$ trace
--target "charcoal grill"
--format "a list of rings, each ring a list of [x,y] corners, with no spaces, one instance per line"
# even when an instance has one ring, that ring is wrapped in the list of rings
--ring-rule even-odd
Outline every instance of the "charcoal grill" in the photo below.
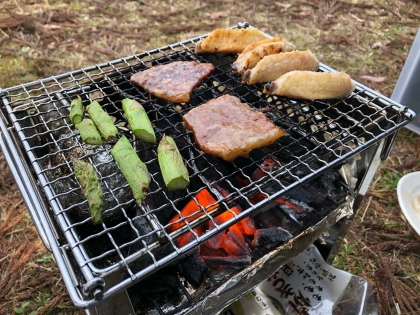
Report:
[[[149,300],[151,308],[160,314],[208,314],[215,313],[266,278],[320,237],[325,230],[352,213],[376,169],[377,161],[388,155],[398,130],[411,121],[415,115],[411,110],[358,83],[354,92],[343,100],[305,101],[261,94],[262,85],[244,85],[230,69],[236,56],[219,54],[194,55],[194,46],[204,35],[168,46],[71,72],[1,90],[1,147],[45,246],[53,253],[74,304],[92,313],[118,306],[122,313],[134,312],[125,302],[133,299],[127,295],[136,285],[190,254],[200,245],[244,218],[266,212],[277,206],[277,199],[333,170],[339,173],[342,179],[341,196],[328,210],[319,210],[303,223],[282,211],[287,223],[295,226],[292,239],[271,249],[261,257],[254,258],[252,264],[224,277],[216,277],[207,270],[201,288],[192,288],[179,276],[176,284],[180,293],[176,302]],[[254,108],[263,112],[288,134],[270,147],[252,151],[249,158],[239,158],[230,164],[200,152],[191,135],[182,125],[182,115],[189,110],[223,94],[235,95]],[[140,205],[136,205],[127,184],[109,154],[115,139],[108,144],[94,148],[83,143],[69,120],[70,102],[79,95],[85,105],[96,99],[116,122],[120,135],[125,134],[150,171],[152,179],[147,199]],[[140,142],[133,137],[121,113],[121,99],[134,98],[144,106],[155,128],[158,141],[167,133],[174,138],[187,165],[192,183],[184,192],[169,192],[164,186],[157,164],[157,146]],[[177,105],[158,99],[128,81],[132,74],[153,66],[178,60],[214,63],[215,71],[194,90],[189,103]],[[106,201],[103,221],[94,227],[86,215],[87,203],[74,176],[71,160],[80,158],[90,161],[101,176]],[[171,233],[167,232],[169,216],[173,216],[202,189],[207,189],[217,201],[217,205],[201,207],[200,216],[189,222],[183,217],[184,226]],[[223,224],[216,224],[213,218],[237,204],[244,210]],[[212,221],[216,227],[199,236],[193,229],[207,221]],[[177,239],[189,232],[194,234],[194,240],[182,247],[177,247]],[[268,170],[262,166],[267,158],[277,162]],[[148,233],[139,233],[138,222],[148,225]],[[264,194],[263,200],[250,202],[255,194]],[[318,71],[335,71],[322,63]],[[255,179],[250,173],[256,170],[263,174]],[[246,184],[238,185],[237,176],[247,180]],[[235,27],[251,27],[245,22]]]

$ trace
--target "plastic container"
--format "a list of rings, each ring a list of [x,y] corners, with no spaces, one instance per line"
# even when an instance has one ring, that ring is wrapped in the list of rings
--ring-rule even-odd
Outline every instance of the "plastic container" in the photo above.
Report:
[[[414,172],[407,174],[400,179],[397,186],[397,194],[400,207],[406,219],[416,232],[420,235],[420,172]]]

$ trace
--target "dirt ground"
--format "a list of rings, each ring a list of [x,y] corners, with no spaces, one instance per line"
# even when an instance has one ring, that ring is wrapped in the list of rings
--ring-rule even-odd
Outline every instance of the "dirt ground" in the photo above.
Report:
[[[223,28],[245,21],[272,35],[282,36],[295,44],[298,49],[311,49],[319,60],[335,69],[347,72],[354,79],[390,97],[420,24],[420,1],[399,0],[362,1],[358,0],[332,1],[220,0],[193,1],[185,0],[148,1],[80,0],[3,0],[0,4],[0,87],[4,88],[140,52],[206,33],[218,27]],[[396,195],[396,184],[403,175],[420,169],[420,136],[402,129],[389,158],[382,163],[334,261],[334,266],[359,275],[371,281],[374,286],[382,314],[420,314],[419,238],[401,213]],[[8,167],[0,153],[0,314],[83,314],[73,307],[52,256],[41,243]]]

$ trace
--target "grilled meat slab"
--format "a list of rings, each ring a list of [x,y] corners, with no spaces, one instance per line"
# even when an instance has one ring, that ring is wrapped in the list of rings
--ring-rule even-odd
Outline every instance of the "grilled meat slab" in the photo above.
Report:
[[[290,52],[295,50],[295,46],[285,40],[281,37],[276,37],[278,38],[266,39],[261,41],[255,42],[247,46],[238,57],[232,65],[234,72],[241,74],[247,69],[251,69],[264,57],[268,55],[280,53],[285,52]]]
[[[131,76],[130,82],[141,87],[148,92],[160,98],[176,103],[184,103],[190,101],[190,95],[193,89],[199,85],[201,81],[209,76],[214,70],[213,64],[209,63],[201,63],[193,61],[176,61],[163,65],[158,65],[137,73]]]
[[[204,152],[221,158],[227,161],[231,161],[240,156],[247,156],[249,152],[256,148],[260,148],[273,143],[284,134],[282,130],[267,118],[263,113],[255,111],[248,105],[240,101],[237,97],[229,95],[223,95],[191,110],[182,117],[187,129],[193,132],[197,144]]]
[[[287,72],[295,70],[304,70],[313,71],[318,70],[319,62],[313,53],[308,50],[304,51],[298,51],[288,52],[265,56],[262,60],[258,62],[256,66],[252,69],[245,71],[242,77],[242,83],[252,84],[271,81],[275,80]]]
[[[240,53],[250,44],[254,42],[263,40],[268,38],[267,36],[256,28],[250,29],[216,29],[211,32],[204,40],[200,41],[196,44],[195,51],[196,54],[207,53],[220,53],[233,54]]]
[[[333,73],[305,71],[293,71],[285,74],[276,80],[265,85],[263,93],[268,94],[272,94],[294,98],[314,100],[321,99],[339,99],[348,96],[355,88],[355,84],[351,79],[349,75],[343,72]]]

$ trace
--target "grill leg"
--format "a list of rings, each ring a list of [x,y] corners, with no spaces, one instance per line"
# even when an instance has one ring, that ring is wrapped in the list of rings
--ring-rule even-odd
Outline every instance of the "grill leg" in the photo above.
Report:
[[[343,240],[355,216],[370,185],[378,168],[381,161],[381,154],[384,143],[384,139],[364,152],[366,156],[362,160],[366,163],[364,168],[362,167],[363,171],[358,174],[359,183],[356,187],[352,187],[355,192],[355,199],[353,205],[353,215],[349,218],[344,218],[329,229],[329,238],[326,245],[320,246],[316,244],[323,256],[326,262],[330,264],[332,263],[336,255],[340,250],[340,246],[343,242]]]
[[[126,290],[122,290],[111,297],[105,300],[98,305],[94,307],[87,309],[86,312],[87,315],[135,315],[130,299]],[[118,273],[113,273],[104,280],[107,285],[115,285],[119,282],[120,276]]]

